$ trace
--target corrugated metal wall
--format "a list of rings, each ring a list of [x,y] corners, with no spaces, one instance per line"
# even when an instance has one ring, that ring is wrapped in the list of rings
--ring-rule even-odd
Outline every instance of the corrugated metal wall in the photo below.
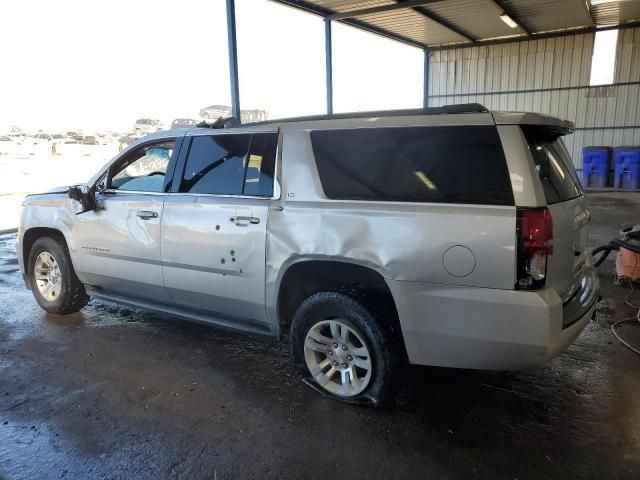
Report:
[[[581,168],[581,151],[583,146],[600,145],[616,146],[627,145],[640,145],[640,27],[619,30],[614,86],[588,87],[589,82],[594,34],[586,34],[487,46],[471,47],[430,52],[429,106],[438,106],[447,104],[477,102],[495,110],[528,111],[546,113],[574,121],[576,125],[576,132],[565,140],[577,168]]]

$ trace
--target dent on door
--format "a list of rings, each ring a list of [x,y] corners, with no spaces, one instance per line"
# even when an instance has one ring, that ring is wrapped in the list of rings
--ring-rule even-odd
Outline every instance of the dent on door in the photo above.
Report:
[[[261,322],[266,320],[264,301],[264,277],[266,206],[254,205],[240,207],[236,204],[247,200],[184,195],[169,197],[165,205],[162,226],[162,245],[163,273],[166,287],[175,301],[186,306],[232,317]]]

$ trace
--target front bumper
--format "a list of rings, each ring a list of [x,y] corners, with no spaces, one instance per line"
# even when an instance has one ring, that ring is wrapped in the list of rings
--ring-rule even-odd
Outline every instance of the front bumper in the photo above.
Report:
[[[387,280],[397,307],[409,362],[415,364],[474,369],[507,370],[521,369],[542,364],[567,348],[577,337],[595,313],[599,287],[597,276],[593,268],[587,268],[584,272],[580,290],[565,304],[554,289],[548,288],[533,292],[443,285]]]

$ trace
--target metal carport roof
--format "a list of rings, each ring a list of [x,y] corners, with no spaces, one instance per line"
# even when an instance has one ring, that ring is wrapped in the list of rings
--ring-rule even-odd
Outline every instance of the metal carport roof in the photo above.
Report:
[[[428,107],[429,50],[525,40],[591,32],[603,29],[635,27],[640,26],[640,0],[270,0],[277,3],[323,17],[325,21],[325,45],[327,114],[333,114],[332,32],[331,25],[336,21],[416,47],[424,49],[424,106]],[[238,74],[234,0],[227,0],[227,24],[233,116],[240,117],[240,98]]]
[[[584,33],[598,28],[637,25],[640,21],[640,1],[636,0],[272,0],[279,3],[322,16],[329,20],[338,21],[409,44],[420,47],[438,48],[446,46],[461,46],[503,40],[527,39],[569,33]],[[500,16],[507,15],[516,23],[511,28]]]

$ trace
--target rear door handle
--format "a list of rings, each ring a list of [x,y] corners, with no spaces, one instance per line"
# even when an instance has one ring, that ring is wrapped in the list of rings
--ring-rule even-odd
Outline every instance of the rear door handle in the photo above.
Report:
[[[259,224],[260,222],[260,218],[251,216],[236,216],[231,219],[237,226],[241,226],[249,224]]]
[[[147,220],[152,218],[156,218],[158,217],[158,213],[157,212],[149,211],[138,211],[137,214],[138,217],[144,220]]]

